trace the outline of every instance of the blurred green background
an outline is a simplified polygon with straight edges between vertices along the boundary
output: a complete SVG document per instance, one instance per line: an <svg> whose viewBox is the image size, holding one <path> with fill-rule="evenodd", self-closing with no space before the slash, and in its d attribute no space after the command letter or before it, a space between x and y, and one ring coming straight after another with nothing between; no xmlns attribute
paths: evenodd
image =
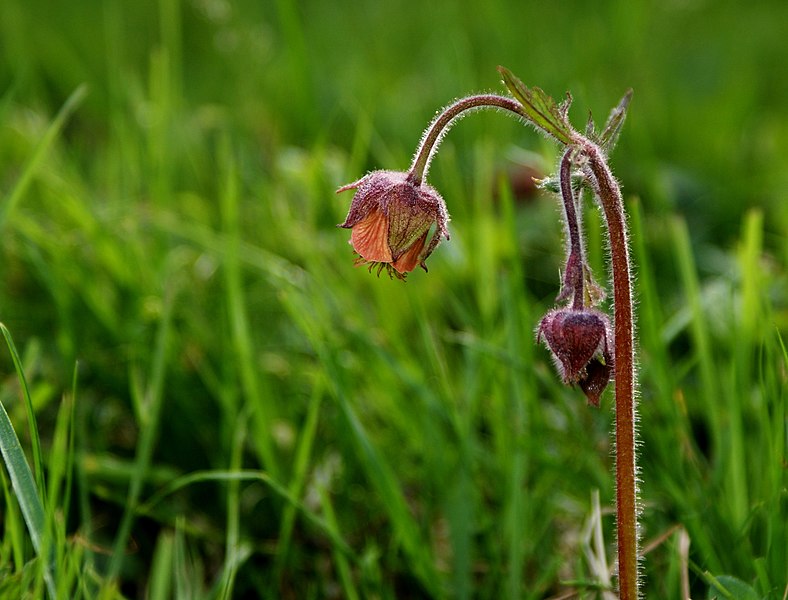
<svg viewBox="0 0 788 600"><path fill-rule="evenodd" d="M341 222L351 198L333 190L374 168L404 169L434 112L460 95L503 90L495 67L500 64L558 98L572 91L572 119L580 128L591 111L600 123L629 87L635 89L628 119L611 161L631 209L640 302L644 540L661 540L645 564L647 597L678 597L683 573L688 570L694 597L704 595L711 575L731 574L753 586L761 597L781 597L788 571L784 355L777 332L788 330L788 80L785 76L787 2L658 2L369 2L166 0L160 2L4 0L0 7L0 317L21 350L46 450L66 397L74 401L74 487L59 502L73 597L111 588L112 574L126 597L550 597L570 588L592 597L601 572L587 557L583 528L596 488L604 508L613 505L610 444L612 393L599 411L586 410L581 393L558 385L547 354L533 342L532 330L557 293L563 246L555 199L532 191L524 174L548 175L558 157L556 146L500 114L474 114L450 131L429 176L450 206L452 238L430 258L430 274L413 273L404 285L357 270ZM27 448L29 434L11 361L3 356L1 398ZM589 253L599 280L605 281L605 247L596 210L588 210ZM18 574L32 554L16 555L7 524L0 570ZM167 484L195 471L206 477L149 503ZM603 516L608 561L613 554L612 516ZM682 553L674 531L688 531L691 551ZM218 475L245 469L251 480Z"/></svg>

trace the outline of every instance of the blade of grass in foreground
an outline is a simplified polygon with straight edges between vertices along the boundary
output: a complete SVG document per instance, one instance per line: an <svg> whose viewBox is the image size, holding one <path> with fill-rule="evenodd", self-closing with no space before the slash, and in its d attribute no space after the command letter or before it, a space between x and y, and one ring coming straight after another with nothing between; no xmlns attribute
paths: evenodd
<svg viewBox="0 0 788 600"><path fill-rule="evenodd" d="M45 516L43 507L33 475L25 456L18 438L4 406L0 402L0 450L12 483L13 488L28 529L34 548L40 557L46 546ZM50 568L49 561L44 561L44 575L47 587L51 597L56 598L54 580ZM18 356L10 334L4 324L0 323L0 327L16 364L18 365ZM26 383L18 366L18 371L23 389L28 397Z"/></svg>
<svg viewBox="0 0 788 600"><path fill-rule="evenodd" d="M14 343L10 333L4 324L0 323L0 329L4 337L13 361L20 383L26 408L31 439L33 459L33 463L35 471L35 483L41 491L43 497L46 493L43 476L42 455L40 440L32 401L20 357Z"/></svg>

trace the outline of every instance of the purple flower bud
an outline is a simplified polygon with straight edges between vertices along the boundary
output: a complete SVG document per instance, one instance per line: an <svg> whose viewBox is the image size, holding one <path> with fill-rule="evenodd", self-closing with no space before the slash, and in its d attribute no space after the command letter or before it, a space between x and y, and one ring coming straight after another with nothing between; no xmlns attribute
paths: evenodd
<svg viewBox="0 0 788 600"><path fill-rule="evenodd" d="M613 373L614 361L609 320L605 314L595 309L558 309L548 312L540 323L537 333L537 341L544 339L555 360L556 366L564 382L570 385L578 384L587 397L590 404L599 407L599 400Z"/></svg>
<svg viewBox="0 0 788 600"><path fill-rule="evenodd" d="M445 203L436 190L425 183L415 184L408 173L378 170L370 173L358 181L339 188L337 192L356 189L347 218L339 227L351 229L350 243L359 257L356 264L369 264L371 269L377 265L379 273L384 266L390 274L400 278L420 265L426 271L425 261L443 238L450 239L447 227L449 218ZM430 229L434 226L435 230L428 244L427 239Z"/></svg>

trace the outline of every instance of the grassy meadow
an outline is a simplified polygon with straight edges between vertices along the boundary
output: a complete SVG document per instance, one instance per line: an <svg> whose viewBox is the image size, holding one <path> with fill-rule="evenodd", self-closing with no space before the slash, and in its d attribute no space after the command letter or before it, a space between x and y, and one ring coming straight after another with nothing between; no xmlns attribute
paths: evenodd
<svg viewBox="0 0 788 600"><path fill-rule="evenodd" d="M434 112L458 96L482 90L504 93L495 66L506 65L528 85L575 97L571 117L581 127L591 110L599 123L630 86L635 94L611 164L624 189L636 267L644 597L785 599L788 591L788 82L785 76L787 2L479 2L252 0L71 1L2 0L0 11L0 400L17 435L0 426L4 455L0 504L0 598L559 598L610 598L615 547L612 437L613 393L606 390L600 410L587 407L582 392L561 385L546 349L535 342L534 329L557 295L564 248L557 199L529 184L556 169L559 149L514 119L478 112L453 127L432 166L430 180L448 202L452 236L405 283L356 268L343 221L352 196L334 190L375 168L404 169ZM587 201L588 254L598 280L609 281L601 213Z"/></svg>

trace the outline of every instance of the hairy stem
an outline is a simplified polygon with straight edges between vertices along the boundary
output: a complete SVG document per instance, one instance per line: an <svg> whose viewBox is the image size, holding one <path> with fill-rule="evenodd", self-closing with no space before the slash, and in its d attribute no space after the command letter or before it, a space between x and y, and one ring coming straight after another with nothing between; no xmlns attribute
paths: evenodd
<svg viewBox="0 0 788 600"><path fill-rule="evenodd" d="M415 185L419 185L426 176L432 159L443 136L456 119L466 111L483 108L503 109L521 117L526 116L520 104L512 98L493 94L482 94L462 98L442 110L425 131L415 155L409 171L409 178Z"/></svg>
<svg viewBox="0 0 788 600"><path fill-rule="evenodd" d="M609 236L613 278L614 300L615 390L616 428L615 432L618 568L620 599L625 600L636 600L638 596L637 470L636 465L636 419L633 308L628 238L623 202L619 186L608 167L604 155L598 146L580 137L576 142L588 159L587 167L604 212Z"/></svg>
<svg viewBox="0 0 788 600"><path fill-rule="evenodd" d="M561 160L559 173L561 195L563 202L569 241L569 249L565 271L562 291L558 298L563 299L565 294L573 293L572 308L579 310L583 308L585 299L584 286L584 268L583 245L575 200L571 180L572 156L576 150L572 147L568 147Z"/></svg>

